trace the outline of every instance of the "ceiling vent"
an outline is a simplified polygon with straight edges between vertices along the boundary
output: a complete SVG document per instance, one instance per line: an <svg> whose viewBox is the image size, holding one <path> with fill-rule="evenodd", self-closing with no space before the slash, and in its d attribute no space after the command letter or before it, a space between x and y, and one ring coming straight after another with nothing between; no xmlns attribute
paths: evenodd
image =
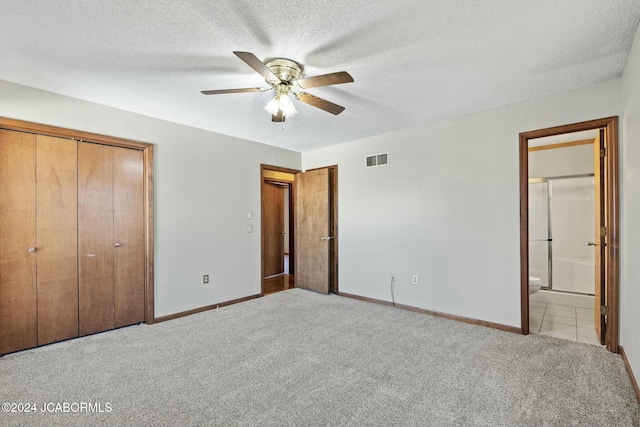
<svg viewBox="0 0 640 427"><path fill-rule="evenodd" d="M374 155L366 157L366 167L368 167L379 166L388 164L388 152L383 154Z"/></svg>

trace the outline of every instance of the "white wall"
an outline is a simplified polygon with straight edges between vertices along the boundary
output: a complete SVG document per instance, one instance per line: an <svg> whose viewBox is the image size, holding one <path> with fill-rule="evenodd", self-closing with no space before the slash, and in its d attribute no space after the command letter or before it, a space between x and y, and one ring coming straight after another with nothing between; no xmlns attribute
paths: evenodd
<svg viewBox="0 0 640 427"><path fill-rule="evenodd" d="M155 144L155 300L157 317L260 293L260 163L298 169L301 161L299 153L205 131L6 82L0 80L0 116L108 135L148 142ZM210 274L210 284L202 285L203 274ZM253 221L246 220L248 210L254 211ZM254 233L247 233L247 223L254 224Z"/></svg>
<svg viewBox="0 0 640 427"><path fill-rule="evenodd" d="M304 170L337 163L339 170L339 291L390 301L390 281L392 273L397 273L396 302L427 309L520 327L519 242L519 189L518 136L520 132L621 114L620 81L616 80L573 91L505 107L304 153L301 158ZM389 166L365 168L365 155L389 152ZM419 285L411 285L412 274L419 274Z"/></svg>
<svg viewBox="0 0 640 427"><path fill-rule="evenodd" d="M621 291L620 300L621 308L620 331L621 335L620 339L636 378L640 382L640 264L638 260L640 252L640 186L640 32L638 30L623 74L621 91L623 114L621 122L621 134L622 134L620 175L621 193L621 244L620 248L621 264Z"/></svg>

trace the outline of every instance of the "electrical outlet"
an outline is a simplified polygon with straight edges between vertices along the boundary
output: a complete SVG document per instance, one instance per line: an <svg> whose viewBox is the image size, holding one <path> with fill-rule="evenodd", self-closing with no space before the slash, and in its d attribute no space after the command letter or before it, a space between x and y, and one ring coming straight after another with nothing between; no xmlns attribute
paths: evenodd
<svg viewBox="0 0 640 427"><path fill-rule="evenodd" d="M253 211L248 211L247 214L247 219L252 219L253 217Z"/></svg>
<svg viewBox="0 0 640 427"><path fill-rule="evenodd" d="M418 279L418 275L413 275L412 278L412 284L414 285L418 285L419 281Z"/></svg>
<svg viewBox="0 0 640 427"><path fill-rule="evenodd" d="M209 282L209 275L207 274L205 275L203 275L203 284L208 284Z"/></svg>

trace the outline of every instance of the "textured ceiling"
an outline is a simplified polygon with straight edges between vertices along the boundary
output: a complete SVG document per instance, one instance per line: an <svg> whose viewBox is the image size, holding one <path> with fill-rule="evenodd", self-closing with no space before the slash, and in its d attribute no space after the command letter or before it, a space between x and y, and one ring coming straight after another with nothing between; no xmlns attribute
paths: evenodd
<svg viewBox="0 0 640 427"><path fill-rule="evenodd" d="M286 0L123 0L101 1L73 0L3 0L0 18L0 79L14 82L224 134L300 151L323 147L602 82L621 75L640 16L640 0L452 0L444 1L422 0ZM263 86L264 79L231 53L235 50L252 52L260 58L288 57L304 65L306 76L346 70L354 77L355 83L307 90L347 109L337 117L294 100L300 113L283 123L273 123L264 108L274 92L201 96L200 90Z"/></svg>

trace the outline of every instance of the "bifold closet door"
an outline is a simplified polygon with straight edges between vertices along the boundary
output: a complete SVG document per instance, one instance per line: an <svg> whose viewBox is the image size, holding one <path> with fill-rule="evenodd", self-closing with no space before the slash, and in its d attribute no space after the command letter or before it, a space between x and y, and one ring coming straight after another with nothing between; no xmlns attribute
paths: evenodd
<svg viewBox="0 0 640 427"><path fill-rule="evenodd" d="M35 194L36 176L35 165L36 139L35 135L5 130L0 130L0 355L37 345L36 278L36 205Z"/></svg>
<svg viewBox="0 0 640 427"><path fill-rule="evenodd" d="M6 353L66 339L78 336L77 242L77 210L76 141L2 130L0 134L0 280L0 353Z"/></svg>
<svg viewBox="0 0 640 427"><path fill-rule="evenodd" d="M81 142L78 145L78 242L79 276L79 325L80 335L86 335L114 328L114 285L113 198L113 147Z"/></svg>
<svg viewBox="0 0 640 427"><path fill-rule="evenodd" d="M78 227L80 336L133 324L144 322L145 270L144 221L144 161L142 151L87 143L78 143Z"/></svg>
<svg viewBox="0 0 640 427"><path fill-rule="evenodd" d="M72 140L37 135L36 161L37 251L37 298L38 346L78 336L78 279L77 256L77 142Z"/></svg>
<svg viewBox="0 0 640 427"><path fill-rule="evenodd" d="M119 327L144 322L145 270L144 217L144 160L142 151L122 148L113 148L114 164L114 292L115 327Z"/></svg>

